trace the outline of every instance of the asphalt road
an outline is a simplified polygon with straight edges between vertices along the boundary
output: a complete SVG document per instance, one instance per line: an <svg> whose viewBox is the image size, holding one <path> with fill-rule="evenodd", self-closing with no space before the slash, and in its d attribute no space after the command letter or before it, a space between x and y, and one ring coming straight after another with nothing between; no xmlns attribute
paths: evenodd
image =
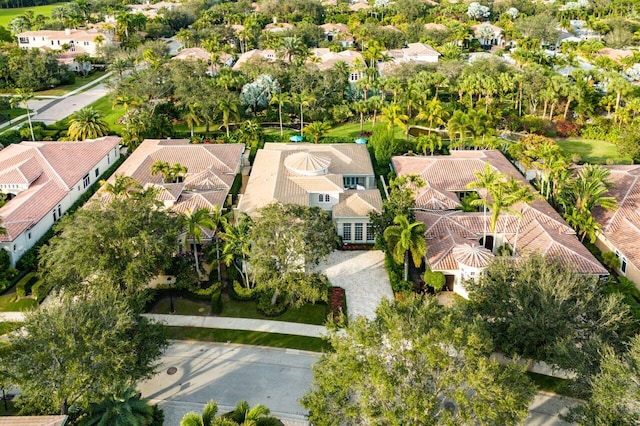
<svg viewBox="0 0 640 426"><path fill-rule="evenodd" d="M44 122L46 124L52 124L91 104L109 93L106 84L102 83L88 89L83 92L63 98L53 100L40 107L36 106L37 114L32 117L32 121Z"/></svg>
<svg viewBox="0 0 640 426"><path fill-rule="evenodd" d="M312 382L311 366L319 358L319 354L301 351L226 344L174 342L162 357L159 372L155 377L139 386L143 396L160 405L165 410L165 426L178 426L183 415L190 411L201 412L205 403L212 399L217 400L221 412L229 411L238 402L245 399L252 405L263 404L269 407L275 415L286 421L290 425L305 425L305 411L297 402L308 391ZM558 418L559 413L575 402L558 396L541 393L537 395L530 409L530 415L525 424L529 426L555 426L568 424ZM176 367L176 372L171 375L166 372L171 367Z"/></svg>

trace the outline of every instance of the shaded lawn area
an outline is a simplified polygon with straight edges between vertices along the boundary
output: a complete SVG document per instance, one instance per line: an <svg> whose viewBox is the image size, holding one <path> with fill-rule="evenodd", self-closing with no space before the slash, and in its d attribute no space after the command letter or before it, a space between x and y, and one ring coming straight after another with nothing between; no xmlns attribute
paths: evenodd
<svg viewBox="0 0 640 426"><path fill-rule="evenodd" d="M54 88L41 91L35 93L36 97L40 95L53 96L60 96L79 88L105 75L107 73L101 70L99 71L95 71L87 76L86 77L80 76L76 76L75 81L73 84L59 86Z"/></svg>
<svg viewBox="0 0 640 426"><path fill-rule="evenodd" d="M112 101L109 95L106 95L95 102L89 105L89 106L102 113L106 122L108 123L111 130L118 134L119 134L125 126L115 123L124 115L125 111L124 106L118 106L114 108L112 105Z"/></svg>
<svg viewBox="0 0 640 426"><path fill-rule="evenodd" d="M0 336L9 333L14 330L18 328L19 328L20 324L21 323L15 322L0 322Z"/></svg>
<svg viewBox="0 0 640 426"><path fill-rule="evenodd" d="M18 300L17 296L15 292L15 287L4 294L0 295L0 312L13 311L25 311L37 306L36 300L29 298L25 298Z"/></svg>
<svg viewBox="0 0 640 426"><path fill-rule="evenodd" d="M50 18L52 10L58 7L63 6L66 2L61 3L56 3L47 5L18 8L0 9L0 25L4 26L5 28L9 29L9 22L14 18L23 14L28 11L33 11L34 16L40 15L44 15Z"/></svg>
<svg viewBox="0 0 640 426"><path fill-rule="evenodd" d="M1 110L0 111L0 122L5 122L10 120L19 116L21 116L27 113L27 110L23 108L11 108L13 109Z"/></svg>
<svg viewBox="0 0 640 426"><path fill-rule="evenodd" d="M18 414L18 409L15 408L15 403L12 401L7 401L7 404L8 410L5 410L5 406L3 401L0 400L0 416L13 416Z"/></svg>
<svg viewBox="0 0 640 426"><path fill-rule="evenodd" d="M254 301L239 301L232 299L227 295L223 293L223 310L219 317L259 319L317 325L324 325L327 314L327 306L322 304L314 305L305 305L298 309L289 309L281 315L277 317L266 317L259 312ZM187 315L204 316L211 315L211 303L204 301L184 298L182 297L173 297L175 314L182 315ZM160 314L170 314L170 299L166 297L156 302L149 313Z"/></svg>
<svg viewBox="0 0 640 426"><path fill-rule="evenodd" d="M164 326L168 339L178 340L231 343L294 349L311 351L316 352L322 352L330 349L330 344L326 341L320 338L251 331L220 329L213 329L190 327L186 327Z"/></svg>
<svg viewBox="0 0 640 426"><path fill-rule="evenodd" d="M610 142L604 141L585 139L567 139L556 141L564 153L570 156L575 153L580 156L582 162L597 164L605 164L607 160L611 160L615 164L631 164L631 159L620 155L616 145Z"/></svg>

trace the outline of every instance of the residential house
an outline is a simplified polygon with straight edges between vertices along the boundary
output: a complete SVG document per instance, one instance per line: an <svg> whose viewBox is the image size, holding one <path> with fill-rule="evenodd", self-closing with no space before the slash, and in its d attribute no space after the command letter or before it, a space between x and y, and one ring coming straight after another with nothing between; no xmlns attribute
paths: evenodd
<svg viewBox="0 0 640 426"><path fill-rule="evenodd" d="M87 30L65 29L64 31L48 30L20 32L17 36L18 46L23 49L35 48L46 51L57 51L67 47L70 52L84 53L92 56L96 55L98 46L102 44L113 44L113 36L109 34L99 32L95 30Z"/></svg>
<svg viewBox="0 0 640 426"><path fill-rule="evenodd" d="M494 232L490 232L491 212L465 212L461 210L463 198L474 192L482 198L488 197L485 190L474 191L468 188L468 184L477 180L474 172L483 170L488 163L494 170L517 179L523 184L530 185L509 161L498 150L477 151L454 151L448 156L414 156L392 157L392 164L397 176L418 175L426 182L424 186L415 188L416 219L426 224L427 230L425 234L428 248L426 263L430 269L445 273L448 288L464 297L468 295L463 283L467 279L477 277L502 247L507 247L517 255L533 252L562 259L582 274L607 275L607 271L579 241L575 232L544 199L539 198L529 204L520 203L513 207L520 214L500 213Z"/></svg>
<svg viewBox="0 0 640 426"><path fill-rule="evenodd" d="M422 64L437 63L440 55L438 52L429 45L422 43L408 43L405 47L398 49L388 50L383 53L388 60L384 62L379 62L376 64L378 71L381 76L387 76L403 64L409 63Z"/></svg>
<svg viewBox="0 0 640 426"><path fill-rule="evenodd" d="M335 41L339 43L342 47L347 48L352 47L354 43L354 38L350 32L349 27L345 24L337 23L339 24L331 23L320 25L320 27L324 33L325 40L330 42Z"/></svg>
<svg viewBox="0 0 640 426"><path fill-rule="evenodd" d="M207 74L214 75L218 73L221 67L227 66L228 67L232 66L234 61L234 57L228 53L222 52L213 55L201 48L197 47L186 48L179 51L177 55L172 58L173 60L194 61L201 61L208 64Z"/></svg>
<svg viewBox="0 0 640 426"><path fill-rule="evenodd" d="M366 68L365 64L365 60L361 53L353 50L347 50L339 52L333 52L327 48L313 48L311 51L312 63L321 70L330 70L339 62L343 62L347 64L350 70L349 77L349 82L354 83L365 77L364 69Z"/></svg>
<svg viewBox="0 0 640 426"><path fill-rule="evenodd" d="M113 184L117 175L130 176L144 187L157 187L160 192L158 196L167 208L183 213L205 207L212 209L216 206L222 209L235 179L243 163L244 144L192 144L186 139L147 139L133 152L108 181ZM151 171L152 165L158 161L166 162L170 165L179 164L187 168L187 172L175 182L165 182L161 173L153 175ZM113 195L100 191L99 197L109 200Z"/></svg>
<svg viewBox="0 0 640 426"><path fill-rule="evenodd" d="M447 31L448 29L445 25L436 23L428 23L424 25L424 29L428 31Z"/></svg>
<svg viewBox="0 0 640 426"><path fill-rule="evenodd" d="M471 26L475 38L480 42L482 46L488 47L495 46L504 47L505 43L504 32L502 28L492 24L487 22Z"/></svg>
<svg viewBox="0 0 640 426"><path fill-rule="evenodd" d="M6 416L0 417L0 426L63 426L67 425L68 415L49 415L47 416Z"/></svg>
<svg viewBox="0 0 640 426"><path fill-rule="evenodd" d="M291 203L311 207L318 207L331 214L338 234L345 243L360 243L373 242L375 237L370 224L368 215L372 211L381 211L382 200L376 185L375 176L367 147L359 144L302 144L266 143L264 148L257 152L246 189L238 205L238 211L254 216L257 210L275 201L285 204Z"/></svg>
<svg viewBox="0 0 640 426"><path fill-rule="evenodd" d="M102 175L120 156L119 146L121 138L109 136L81 142L25 142L10 145L0 152L0 191L9 196L9 201L0 208L0 216L7 235L0 235L0 248L9 252L12 265L46 233L92 184L98 181Z"/></svg>
<svg viewBox="0 0 640 426"><path fill-rule="evenodd" d="M353 12L357 12L363 10L367 10L371 8L371 6L366 2L359 2L349 5L349 10Z"/></svg>
<svg viewBox="0 0 640 426"><path fill-rule="evenodd" d="M289 31L295 28L293 24L287 23L281 23L275 22L274 18L274 22L266 25L264 29L266 31L274 33L279 33Z"/></svg>
<svg viewBox="0 0 640 426"><path fill-rule="evenodd" d="M235 70L240 70L243 65L248 62L260 61L263 60L272 62L276 60L277 56L275 50L271 49L253 49L241 54L237 59L235 63L232 68Z"/></svg>
<svg viewBox="0 0 640 426"><path fill-rule="evenodd" d="M171 10L175 7L180 6L180 3L177 3L162 1L156 3L152 3L148 0L142 4L132 4L126 5L127 9L132 13L140 13L144 15L149 19L153 19L156 18L161 10Z"/></svg>
<svg viewBox="0 0 640 426"><path fill-rule="evenodd" d="M605 252L610 251L616 254L620 262L617 269L620 274L630 279L640 288L640 247L638 243L640 239L640 165L616 165L614 166L603 166L611 170L610 179L612 186L607 195L615 197L618 202L618 207L614 210L604 210L597 207L594 212L594 217L602 227L602 231L598 234L596 244L601 251Z"/></svg>

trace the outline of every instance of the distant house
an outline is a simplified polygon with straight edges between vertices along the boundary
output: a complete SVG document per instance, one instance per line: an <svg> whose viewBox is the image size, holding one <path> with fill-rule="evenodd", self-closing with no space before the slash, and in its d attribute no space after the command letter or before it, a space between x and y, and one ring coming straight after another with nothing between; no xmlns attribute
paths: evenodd
<svg viewBox="0 0 640 426"><path fill-rule="evenodd" d="M482 198L488 197L485 190L474 191L468 188L469 183L477 180L474 171L482 171L487 163L495 170L514 177L524 184L529 184L499 151L454 151L448 156L415 156L393 157L392 164L397 176L420 175L427 185L415 189L416 219L424 223L427 229L425 236L428 248L426 263L430 269L445 273L448 288L464 297L468 295L463 280L476 278L492 260L500 247L505 246L515 251L517 255L529 252L536 252L561 259L581 274L607 275L607 271L589 251L580 243L574 231L546 201L540 198L529 204L520 203L513 207L521 214L500 213L494 233L490 231L490 213L461 211L462 199L472 193Z"/></svg>
<svg viewBox="0 0 640 426"><path fill-rule="evenodd" d="M424 29L428 31L445 31L449 29L445 26L446 25L436 23L428 23L424 25Z"/></svg>
<svg viewBox="0 0 640 426"><path fill-rule="evenodd" d="M276 61L277 57L275 50L269 49L252 49L240 55L237 59L235 63L232 68L235 70L240 70L245 63L253 61L265 60L268 61Z"/></svg>
<svg viewBox="0 0 640 426"><path fill-rule="evenodd" d="M34 48L46 51L57 51L62 49L68 47L69 52L80 53L84 53L92 56L96 55L98 46L102 44L113 44L113 36L109 34L99 32L95 30L85 30L67 29L63 31L48 30L20 32L17 36L18 46L23 49L29 49Z"/></svg>
<svg viewBox="0 0 640 426"><path fill-rule="evenodd" d="M147 18L152 19L156 18L161 10L171 10L175 7L180 6L180 3L177 3L162 1L155 3L151 3L149 0L141 4L131 4L125 5L131 13L140 13L146 16Z"/></svg>
<svg viewBox="0 0 640 426"><path fill-rule="evenodd" d="M504 35L504 31L502 28L486 22L471 26L474 36L481 44L481 45L486 47L495 46L504 47L505 43Z"/></svg>
<svg viewBox="0 0 640 426"><path fill-rule="evenodd" d="M213 75L217 74L220 68L224 66L229 67L233 65L234 59L232 55L222 52L218 54L217 60L214 64L212 55L204 49L197 47L186 48L179 51L177 55L172 58L174 60L201 61L209 65L207 71L208 75Z"/></svg>
<svg viewBox="0 0 640 426"><path fill-rule="evenodd" d="M388 50L383 53L390 58L390 60L396 63L408 62L429 63L437 63L440 55L432 46L422 43L408 43L405 47L398 49Z"/></svg>
<svg viewBox="0 0 640 426"><path fill-rule="evenodd" d="M159 191L158 197L168 209L184 213L202 208L212 209L216 206L222 209L235 179L242 165L245 148L244 144L191 144L187 139L147 139L133 152L108 181L113 184L117 175L130 176L144 187L156 187ZM152 175L151 168L156 161L163 161L172 165L177 163L187 168L185 175L177 182L165 183L162 174ZM109 200L113 195L101 191L96 195L103 200Z"/></svg>
<svg viewBox="0 0 640 426"><path fill-rule="evenodd" d="M640 247L638 243L640 239L640 166L636 165L616 165L614 166L603 166L611 170L610 179L612 186L607 195L615 197L618 202L618 208L614 210L595 209L594 216L602 228L602 232L598 234L596 245L604 252L611 251L619 258L618 272L631 280L640 288Z"/></svg>
<svg viewBox="0 0 640 426"><path fill-rule="evenodd" d="M319 27L323 30L325 41L335 41L341 44L342 47L347 48L353 46L354 42L354 38L349 31L349 27L345 24L336 24L332 23L328 24L324 24Z"/></svg>
<svg viewBox="0 0 640 426"><path fill-rule="evenodd" d="M119 148L120 138L110 136L82 142L25 142L10 145L0 152L0 191L9 196L9 200L0 210L2 225L7 231L6 235L0 235L0 248L9 252L13 266L25 252L30 249L92 184L98 181L100 177L120 156Z"/></svg>
<svg viewBox="0 0 640 426"><path fill-rule="evenodd" d="M322 70L327 70L331 69L339 62L344 62L350 67L349 80L351 83L355 83L365 76L364 72L365 64L364 58L360 52L349 50L338 52L333 52L327 48L311 48L312 57L311 62L317 67Z"/></svg>
<svg viewBox="0 0 640 426"><path fill-rule="evenodd" d="M366 146L357 144L296 144L266 143L264 149L258 150L246 189L238 205L238 211L254 216L258 209L275 201L285 204L291 203L311 207L318 207L331 214L338 234L344 242L355 243L373 242L375 237L370 225L368 215L372 211L381 211L382 199L376 185L372 163Z"/></svg>
<svg viewBox="0 0 640 426"><path fill-rule="evenodd" d="M357 12L363 10L367 10L371 8L371 6L366 2L360 2L356 3L349 5L349 10L351 10L353 12Z"/></svg>
<svg viewBox="0 0 640 426"><path fill-rule="evenodd" d="M264 29L264 30L269 32L276 33L283 32L291 30L295 28L292 24L288 23L284 23L272 22L274 23L267 24Z"/></svg>

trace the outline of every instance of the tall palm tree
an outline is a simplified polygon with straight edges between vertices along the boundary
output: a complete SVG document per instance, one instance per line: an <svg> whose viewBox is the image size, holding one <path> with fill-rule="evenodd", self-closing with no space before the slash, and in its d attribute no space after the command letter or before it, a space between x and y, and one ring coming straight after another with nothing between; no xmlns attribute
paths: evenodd
<svg viewBox="0 0 640 426"><path fill-rule="evenodd" d="M435 134L419 135L416 141L416 149L421 152L425 155L427 155L427 151L430 151L430 154L433 155L435 150L442 148L442 138Z"/></svg>
<svg viewBox="0 0 640 426"><path fill-rule="evenodd" d="M401 215L394 218L394 224L385 229L383 235L388 247L390 253L397 264L404 264L404 280L408 281L409 265L409 255L413 260L415 267L420 267L424 258L427 253L427 246L425 237L426 225L421 222L416 222L410 223L407 217Z"/></svg>
<svg viewBox="0 0 640 426"><path fill-rule="evenodd" d="M174 183L184 176L188 171L186 167L178 163L171 165L167 162L162 161L158 160L151 165L150 171L152 176L159 174L161 174L163 178L163 183Z"/></svg>
<svg viewBox="0 0 640 426"><path fill-rule="evenodd" d="M405 114L403 112L400 106L396 104L391 104L386 106L382 107L382 113L380 117L381 121L385 121L388 122L388 129L394 132L396 125L407 131L407 124L409 117Z"/></svg>
<svg viewBox="0 0 640 426"><path fill-rule="evenodd" d="M465 137L469 126L469 116L460 110L456 110L452 116L447 123L447 129L449 136L450 140L450 144L453 144L457 133L459 136L458 145L462 146Z"/></svg>
<svg viewBox="0 0 640 426"><path fill-rule="evenodd" d="M19 105L23 105L27 111L27 115L31 136L33 142L35 139L31 117L31 113L29 110L28 101L33 99L34 95L32 90L21 88L17 88L15 91L15 95L12 97L11 102L12 106Z"/></svg>
<svg viewBox="0 0 640 426"><path fill-rule="evenodd" d="M420 107L418 115L417 114L416 119L421 120L426 120L429 124L429 128L428 132L431 133L434 124L438 125L438 126L447 124L445 121L448 117L448 112L444 108L443 103L435 98L434 98L425 105Z"/></svg>
<svg viewBox="0 0 640 426"><path fill-rule="evenodd" d="M100 426L104 425L117 426L145 426L151 423L153 411L152 407L144 400L140 399L140 393L134 389L130 388L122 388L110 395L99 403L95 403L90 405L87 415L80 420L80 425L85 426Z"/></svg>
<svg viewBox="0 0 640 426"><path fill-rule="evenodd" d="M306 126L305 130L308 134L312 136L316 145L320 138L326 134L331 128L330 124L327 122L315 122Z"/></svg>
<svg viewBox="0 0 640 426"><path fill-rule="evenodd" d="M227 266L233 265L241 275L244 284L246 288L252 288L252 281L249 275L249 271L247 267L249 257L251 253L251 241L249 236L252 224L250 217L244 213L239 219L236 224L226 223L224 226L224 232L219 235L224 242L222 253L222 258ZM241 264L239 267L237 260L240 260Z"/></svg>
<svg viewBox="0 0 640 426"><path fill-rule="evenodd" d="M139 191L142 187L134 178L120 174L116 174L113 184L103 180L100 183L105 191L118 197L130 198L131 194Z"/></svg>
<svg viewBox="0 0 640 426"><path fill-rule="evenodd" d="M282 110L283 106L291 104L291 94L283 92L278 93L274 93L271 98L269 102L271 104L277 104L278 106L279 119L280 131L280 136L283 137L283 127Z"/></svg>
<svg viewBox="0 0 640 426"><path fill-rule="evenodd" d="M203 229L215 230L217 225L212 217L211 212L208 208L201 208L194 211L190 211L183 216L186 228L185 247L188 246L190 239L192 246L194 255L196 272L200 279L201 274L199 266L199 261L197 245L202 243Z"/></svg>
<svg viewBox="0 0 640 426"><path fill-rule="evenodd" d="M316 98L308 92L304 91L298 94L293 94L294 103L299 104L300 112L300 133L303 137L304 119L304 107L308 107L313 104L316 100Z"/></svg>
<svg viewBox="0 0 640 426"><path fill-rule="evenodd" d="M72 114L68 131L68 135L71 140L78 140L93 139L108 135L110 131L108 123L104 119L102 113L91 107L85 107Z"/></svg>
<svg viewBox="0 0 640 426"><path fill-rule="evenodd" d="M238 106L238 101L231 96L223 96L218 102L215 109L222 114L222 118L223 124L226 130L227 138L230 134L229 129L230 119L239 120L240 116Z"/></svg>
<svg viewBox="0 0 640 426"><path fill-rule="evenodd" d="M187 125L189 126L191 139L194 135L194 127L201 124L202 120L201 115L198 104L189 104L186 109L184 117Z"/></svg>
<svg viewBox="0 0 640 426"><path fill-rule="evenodd" d="M282 38L276 49L286 62L291 63L294 56L302 55L306 49L306 45L304 43L299 37L295 36L288 36Z"/></svg>
<svg viewBox="0 0 640 426"><path fill-rule="evenodd" d="M475 170L474 173L476 181L471 182L466 186L470 189L478 189L486 191L484 196L486 199L488 195L492 191L494 186L501 180L504 179L504 175L492 167L489 163L485 163L485 168L481 171ZM483 245L486 245L486 220L487 204L482 202L483 212Z"/></svg>
<svg viewBox="0 0 640 426"><path fill-rule="evenodd" d="M371 130L374 131L378 112L381 110L384 104L380 96L373 96L367 100L365 100L369 106L369 110L373 111L372 124Z"/></svg>
<svg viewBox="0 0 640 426"><path fill-rule="evenodd" d="M357 101L352 104L353 111L359 114L360 120L360 133L364 132L363 131L364 121L364 114L368 112L369 110L369 105L367 102L363 101Z"/></svg>
<svg viewBox="0 0 640 426"><path fill-rule="evenodd" d="M151 175L154 176L158 174L160 174L163 176L163 180L167 180L168 175L168 171L170 167L169 163L159 160L153 163L150 168Z"/></svg>

